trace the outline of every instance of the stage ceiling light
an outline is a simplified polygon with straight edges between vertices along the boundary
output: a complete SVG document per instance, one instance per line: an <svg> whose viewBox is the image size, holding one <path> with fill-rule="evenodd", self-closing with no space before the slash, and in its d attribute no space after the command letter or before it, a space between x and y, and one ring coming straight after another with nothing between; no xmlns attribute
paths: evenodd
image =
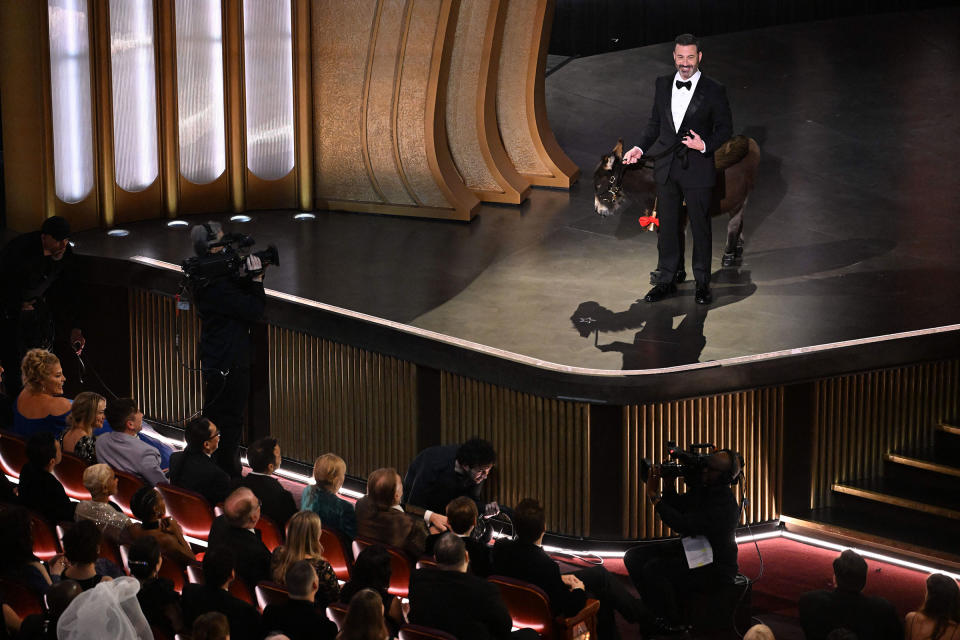
<svg viewBox="0 0 960 640"><path fill-rule="evenodd" d="M229 217L231 222L242 223L250 222L252 220L251 216L240 214Z"/></svg>
<svg viewBox="0 0 960 640"><path fill-rule="evenodd" d="M190 225L186 220L177 219L166 222L168 227L185 227Z"/></svg>
<svg viewBox="0 0 960 640"><path fill-rule="evenodd" d="M298 213L293 216L294 219L299 221L308 220L314 220L316 216L312 213Z"/></svg>
<svg viewBox="0 0 960 640"><path fill-rule="evenodd" d="M124 237L128 236L130 232L126 229L116 228L117 229L112 229L107 232L107 235L111 237Z"/></svg>

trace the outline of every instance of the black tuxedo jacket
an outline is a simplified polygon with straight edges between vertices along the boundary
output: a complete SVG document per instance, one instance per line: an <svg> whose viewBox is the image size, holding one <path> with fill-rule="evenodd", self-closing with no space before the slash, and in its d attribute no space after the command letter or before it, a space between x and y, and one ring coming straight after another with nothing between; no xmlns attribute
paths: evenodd
<svg viewBox="0 0 960 640"><path fill-rule="evenodd" d="M28 462L23 465L19 479L19 500L22 505L39 513L50 523L54 525L62 521L73 521L76 504L70 501L62 485L52 473L51 473Z"/></svg>
<svg viewBox="0 0 960 640"><path fill-rule="evenodd" d="M462 538L469 556L469 571L474 575L485 578L491 575L491 565L492 547L470 536L462 537ZM439 533L437 534L432 534L427 538L425 553L432 556L434 552L434 547L436 542L443 534Z"/></svg>
<svg viewBox="0 0 960 640"><path fill-rule="evenodd" d="M656 155L680 140L679 131L692 130L701 136L706 146L704 153L684 147L680 148L681 153L686 153L689 165L685 170L674 153L656 160L654 171L656 180L660 185L666 182L673 166L674 177L682 187L695 188L710 188L716 183L713 153L733 135L732 117L724 86L702 74L679 128L675 127L671 106L675 74L658 77L655 84L655 96L650 118L638 145L645 155Z"/></svg>
<svg viewBox="0 0 960 640"><path fill-rule="evenodd" d="M403 501L408 511L422 515L423 511L428 509L442 515L448 503L459 496L468 496L476 502L479 512L483 511L480 501L482 484L474 484L468 476L457 474L455 469L456 455L459 445L443 445L428 448L420 452L410 464L403 480Z"/></svg>
<svg viewBox="0 0 960 640"><path fill-rule="evenodd" d="M445 631L453 635L459 640L479 640L506 639L510 637L512 620L496 586L472 574L432 568L417 569L412 575L409 595L411 606L409 617L411 622Z"/></svg>
<svg viewBox="0 0 960 640"><path fill-rule="evenodd" d="M559 566L548 554L535 544L505 539L500 539L494 545L493 554L492 574L510 577L534 584L542 589L549 596L552 611L555 615L574 616L586 605L586 593L581 589L572 590L562 581Z"/></svg>
<svg viewBox="0 0 960 640"><path fill-rule="evenodd" d="M315 607L314 603L301 600L292 599L279 604L270 604L263 611L263 629L265 633L281 632L292 640L334 640L338 632L337 626Z"/></svg>
<svg viewBox="0 0 960 640"><path fill-rule="evenodd" d="M171 484L199 493L205 497L212 507L225 500L231 489L229 475L204 453L187 450L172 454L170 461L170 478Z"/></svg>
<svg viewBox="0 0 960 640"><path fill-rule="evenodd" d="M800 620L807 640L824 640L831 631L837 628L844 627L856 633L858 638L869 638L877 640L897 640L903 637L903 627L902 620L893 605L882 598L837 589L832 591L822 590L808 592L802 595L798 604Z"/></svg>
<svg viewBox="0 0 960 640"><path fill-rule="evenodd" d="M237 576L245 582L253 593L258 581L271 580L271 553L262 542L260 532L232 526L227 520L225 516L221 515L214 520L208 539L208 547L211 549L223 546L231 548L235 554Z"/></svg>
<svg viewBox="0 0 960 640"><path fill-rule="evenodd" d="M261 502L262 513L268 517L283 529L291 516L298 511L292 494L282 486L276 478L269 476L250 473L241 480L239 485L249 488Z"/></svg>
<svg viewBox="0 0 960 640"><path fill-rule="evenodd" d="M228 592L212 586L188 583L184 585L181 600L185 627L189 629L198 616L213 611L222 613L228 618L230 629L230 637L237 640L261 640L263 633L260 616L253 606L233 596Z"/></svg>

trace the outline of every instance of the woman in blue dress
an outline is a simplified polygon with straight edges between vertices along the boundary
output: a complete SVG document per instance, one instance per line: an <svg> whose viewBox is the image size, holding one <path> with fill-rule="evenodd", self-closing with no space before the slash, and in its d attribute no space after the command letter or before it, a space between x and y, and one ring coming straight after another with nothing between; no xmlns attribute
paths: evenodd
<svg viewBox="0 0 960 640"><path fill-rule="evenodd" d="M301 500L301 509L313 511L318 514L325 528L332 528L351 539L356 536L356 518L353 504L337 496L344 482L346 466L344 460L335 454L328 453L318 457L315 463L313 473L315 484L307 487L303 492Z"/></svg>
<svg viewBox="0 0 960 640"><path fill-rule="evenodd" d="M67 427L67 419L71 410L71 401L63 396L63 386L66 380L59 359L52 353L43 349L37 348L27 351L20 366L24 387L13 406L14 420L13 431L26 438L40 432L50 432L57 436Z"/></svg>

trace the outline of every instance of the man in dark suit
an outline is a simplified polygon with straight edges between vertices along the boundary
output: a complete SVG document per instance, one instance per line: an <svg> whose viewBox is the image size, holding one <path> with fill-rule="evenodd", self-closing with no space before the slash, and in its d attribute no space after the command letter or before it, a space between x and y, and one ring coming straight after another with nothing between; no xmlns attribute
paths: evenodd
<svg viewBox="0 0 960 640"><path fill-rule="evenodd" d="M328 619L315 605L314 599L319 587L318 576L309 560L301 560L292 564L286 571L285 584L290 597L286 602L268 605L263 612L263 628L268 633L283 633L292 640L333 640L339 631L336 624Z"/></svg>
<svg viewBox="0 0 960 640"><path fill-rule="evenodd" d="M428 529L424 518L405 512L400 503L402 492L402 480L394 468L382 468L374 471L369 475L367 485L367 494L356 503L357 536L374 540L383 544L401 548L415 561L424 553Z"/></svg>
<svg viewBox="0 0 960 640"><path fill-rule="evenodd" d="M220 432L214 423L204 417L197 417L187 424L185 430L186 449L171 456L170 480L174 485L200 493L212 506L223 502L230 491L230 477L211 457L219 446Z"/></svg>
<svg viewBox="0 0 960 640"><path fill-rule="evenodd" d="M708 305L713 299L709 288L711 270L712 238L709 209L716 177L713 153L733 135L732 118L724 86L703 75L698 69L702 56L699 41L690 33L676 37L673 55L677 74L657 77L652 113L641 139L623 158L625 165L637 162L644 153L662 152L679 142L677 151L656 159L654 170L657 187L658 208L660 223L658 241L658 266L651 276L653 287L644 298L648 302L656 302L676 292L676 281L682 280L683 267L681 204L685 202L694 240L692 265L696 284L695 302Z"/></svg>
<svg viewBox="0 0 960 640"><path fill-rule="evenodd" d="M501 539L494 545L492 574L511 577L534 584L547 592L554 615L575 616L585 605L589 593L600 601L598 616L598 635L601 640L612 640L619 637L613 612L619 612L628 622L639 623L644 634L657 630L655 617L640 600L632 596L621 582L601 566L592 567L562 576L558 565L541 547L545 529L545 511L536 499L521 500L515 509L513 518L517 536L516 540Z"/></svg>
<svg viewBox="0 0 960 640"><path fill-rule="evenodd" d="M446 508L446 516L451 531L463 540L469 556L469 569L471 573L479 577L486 577L491 575L491 556L492 550L490 546L472 536L477 523L478 514L475 502L467 496L460 496L449 503ZM434 534L427 538L426 547L426 553L432 554L437 540L444 534Z"/></svg>
<svg viewBox="0 0 960 640"><path fill-rule="evenodd" d="M264 437L252 443L247 450L247 459L252 471L240 481L240 485L250 488L260 501L263 514L283 529L291 516L298 510L292 494L281 485L272 475L280 467L281 457L280 448L276 438Z"/></svg>
<svg viewBox="0 0 960 640"><path fill-rule="evenodd" d="M867 580L867 562L853 550L845 550L833 562L836 588L832 590L818 590L803 594L799 601L800 620L807 640L824 640L834 629L845 628L855 633L858 638L868 638L878 640L892 640L902 638L904 633L901 619L893 605L885 599L861 594Z"/></svg>
<svg viewBox="0 0 960 640"><path fill-rule="evenodd" d="M215 519L210 532L208 542L208 549L230 547L236 555L239 576L253 591L259 581L271 579L270 571L271 553L262 542L260 531L255 528L260 516L260 503L251 490L245 487L240 487L233 491L227 498L224 504L224 513Z"/></svg>
<svg viewBox="0 0 960 640"><path fill-rule="evenodd" d="M208 548L202 562L204 584L184 584L181 601L185 626L189 629L196 618L203 614L213 611L223 613L230 622L230 637L239 640L260 640L263 636L260 616L253 606L231 595L228 590L235 576L236 557L232 549L228 547Z"/></svg>
<svg viewBox="0 0 960 640"><path fill-rule="evenodd" d="M444 533L436 543L434 556L439 566L419 569L412 574L410 585L410 610L409 619L413 623L446 631L460 640L481 640L506 639L511 637L512 620L496 586L467 572L468 556L462 539L451 533ZM529 629L518 631L514 638L537 638L536 633Z"/></svg>
<svg viewBox="0 0 960 640"><path fill-rule="evenodd" d="M26 445L27 463L23 466L19 479L19 500L22 505L39 513L50 523L54 524L64 521L73 521L76 504L70 501L61 483L53 474L53 469L62 459L60 444L51 432L40 432L31 436Z"/></svg>

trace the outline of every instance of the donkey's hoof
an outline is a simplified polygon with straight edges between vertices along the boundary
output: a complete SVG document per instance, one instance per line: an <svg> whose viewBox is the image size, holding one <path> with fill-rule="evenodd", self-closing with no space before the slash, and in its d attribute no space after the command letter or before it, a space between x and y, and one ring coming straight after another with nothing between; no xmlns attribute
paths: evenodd
<svg viewBox="0 0 960 640"><path fill-rule="evenodd" d="M737 263L738 254L735 252L728 253L724 253L721 259L721 265L724 267L728 267L733 266Z"/></svg>

